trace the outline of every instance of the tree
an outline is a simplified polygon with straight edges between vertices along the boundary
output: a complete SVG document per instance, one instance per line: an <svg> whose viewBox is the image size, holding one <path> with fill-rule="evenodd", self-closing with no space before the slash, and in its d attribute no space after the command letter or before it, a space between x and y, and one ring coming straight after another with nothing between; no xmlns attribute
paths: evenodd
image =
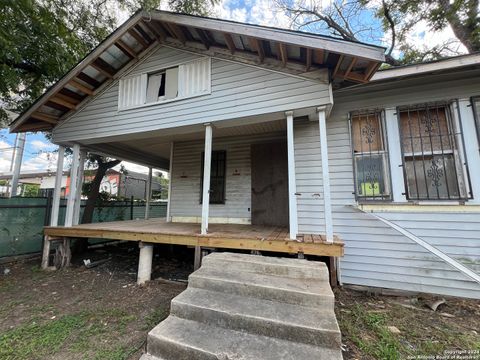
<svg viewBox="0 0 480 360"><path fill-rule="evenodd" d="M346 40L383 43L386 39L389 43L386 53L386 62L390 65L395 65L440 58L448 54L454 54L458 52L458 43L464 44L468 52L480 51L480 31L479 0L441 0L437 1L429 0L355 0L349 1L333 0L328 6L324 6L325 2L318 0L307 1L275 0L278 8L290 18L292 27L332 35ZM412 28L421 21L425 22L432 31L438 31L450 26L456 37L455 41L449 40L441 44L424 49L415 48L408 40L408 35Z"/></svg>

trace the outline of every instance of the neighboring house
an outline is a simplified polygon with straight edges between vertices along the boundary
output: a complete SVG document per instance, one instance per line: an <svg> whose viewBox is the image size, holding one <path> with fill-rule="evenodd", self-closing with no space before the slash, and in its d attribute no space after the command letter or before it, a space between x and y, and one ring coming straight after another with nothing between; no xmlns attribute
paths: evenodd
<svg viewBox="0 0 480 360"><path fill-rule="evenodd" d="M134 16L111 35L12 124L12 131L51 130L55 144L80 148L170 171L171 187L167 220L175 222L202 222L202 234L207 234L208 222L288 226L291 240L297 239L297 234L324 235L328 244L334 232L344 244L345 253L339 263L339 280L344 283L480 298L478 275L480 268L480 169L479 136L480 54L468 55L442 61L376 71L384 59L384 48L311 34L157 11Z"/></svg>
<svg viewBox="0 0 480 360"><path fill-rule="evenodd" d="M124 173L111 169L109 169L100 186L100 190L118 198L129 198L133 196L136 199L146 199L148 175L130 171ZM39 196L47 196L49 190L53 190L55 185L55 172L23 171L19 177L19 185L20 189L17 194L22 194L21 190L22 184L39 185ZM62 189L61 196L68 196L70 189L70 177L68 171L64 171L62 179ZM152 182L152 191L154 195L159 195L162 190L161 184L154 178ZM11 174L0 175L0 180L11 180ZM88 182L92 180L95 175L85 175L84 182ZM3 189L0 186L0 191Z"/></svg>

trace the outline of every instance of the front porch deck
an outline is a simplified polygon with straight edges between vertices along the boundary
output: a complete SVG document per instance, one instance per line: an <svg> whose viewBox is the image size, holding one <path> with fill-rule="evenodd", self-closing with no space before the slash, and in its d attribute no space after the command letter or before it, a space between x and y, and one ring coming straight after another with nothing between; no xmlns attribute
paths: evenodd
<svg viewBox="0 0 480 360"><path fill-rule="evenodd" d="M336 236L333 243L327 243L322 235L302 234L297 237L297 241L289 239L289 234L287 228L265 226L230 224L210 224L208 235L200 235L200 224L190 223L179 223L167 222L163 219L157 219L108 222L78 225L70 227L45 227L44 232L48 239L64 238L97 238L177 245L198 246L208 248L217 248L251 250L290 253L302 253L308 255L339 257L344 255L343 242Z"/></svg>

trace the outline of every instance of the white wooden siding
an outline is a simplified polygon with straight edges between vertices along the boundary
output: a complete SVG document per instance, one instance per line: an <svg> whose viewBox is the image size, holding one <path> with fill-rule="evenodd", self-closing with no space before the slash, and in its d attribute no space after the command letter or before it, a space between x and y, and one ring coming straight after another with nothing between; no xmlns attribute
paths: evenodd
<svg viewBox="0 0 480 360"><path fill-rule="evenodd" d="M226 181L225 204L210 204L209 217L214 218L222 218L232 222L251 223L251 144L257 142L266 142L277 140L286 141L286 133L262 134L233 138L215 138L215 130L213 136L213 150L226 150ZM175 143L172 175L171 216L175 218L201 218L200 192L201 166L201 158L204 147L204 142L200 140L187 142Z"/></svg>
<svg viewBox="0 0 480 360"><path fill-rule="evenodd" d="M54 129L53 138L56 142L80 140L150 131L167 128L261 115L268 113L282 113L288 110L324 105L330 102L328 85L237 63L212 59L211 94L151 105L118 112L118 81L116 81L83 108ZM165 47L160 47L124 77L137 75L186 63L202 57L190 53Z"/></svg>

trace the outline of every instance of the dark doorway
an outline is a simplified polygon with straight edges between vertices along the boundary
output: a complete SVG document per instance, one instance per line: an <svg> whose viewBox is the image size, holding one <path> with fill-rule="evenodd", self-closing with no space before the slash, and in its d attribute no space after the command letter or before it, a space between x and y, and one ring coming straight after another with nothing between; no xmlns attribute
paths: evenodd
<svg viewBox="0 0 480 360"><path fill-rule="evenodd" d="M276 142L272 143L253 144L251 147L251 169L252 173L251 177L252 187L252 224L257 225L261 225L288 226L288 173L287 150L286 142Z"/></svg>

